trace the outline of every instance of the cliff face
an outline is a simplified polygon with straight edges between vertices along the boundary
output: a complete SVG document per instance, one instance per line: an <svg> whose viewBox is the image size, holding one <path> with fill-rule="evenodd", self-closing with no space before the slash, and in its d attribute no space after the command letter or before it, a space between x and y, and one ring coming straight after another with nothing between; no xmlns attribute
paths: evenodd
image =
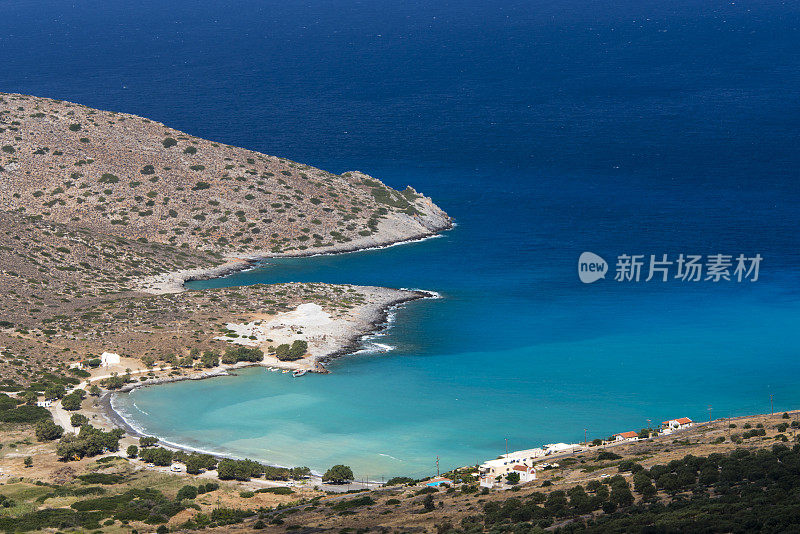
<svg viewBox="0 0 800 534"><path fill-rule="evenodd" d="M368 175L356 171L338 175L284 159L201 139L141 117L92 109L72 103L0 92L0 210L15 210L56 222L70 223L127 239L151 241L236 255L308 254L317 252L350 250L420 238L450 227L450 218L428 198L409 187L400 193Z"/></svg>

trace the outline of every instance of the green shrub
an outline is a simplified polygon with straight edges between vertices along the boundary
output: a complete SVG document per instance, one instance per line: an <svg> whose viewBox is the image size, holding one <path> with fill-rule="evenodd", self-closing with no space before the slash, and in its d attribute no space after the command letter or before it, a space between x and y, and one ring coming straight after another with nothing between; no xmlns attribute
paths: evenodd
<svg viewBox="0 0 800 534"><path fill-rule="evenodd" d="M331 482L335 484L341 484L353 480L354 476L350 467L342 464L337 464L328 469L322 478L323 482Z"/></svg>
<svg viewBox="0 0 800 534"><path fill-rule="evenodd" d="M610 460L617 460L622 458L621 456L615 453L605 450L601 450L598 454L596 459L597 461Z"/></svg>
<svg viewBox="0 0 800 534"><path fill-rule="evenodd" d="M63 436L56 447L57 454L60 459L69 461L70 460L96 456L106 451L113 452L119 450L119 441L125 432L120 429L115 429L108 432L95 428L88 424L84 424L81 428L78 435L70 434Z"/></svg>
<svg viewBox="0 0 800 534"><path fill-rule="evenodd" d="M294 361L300 359L307 352L308 346L307 342L303 340L294 340L291 346L287 344L281 344L276 347L276 358L282 361Z"/></svg>
<svg viewBox="0 0 800 534"><path fill-rule="evenodd" d="M222 357L222 363L227 364L233 364L241 361L256 362L262 361L264 356L263 352L259 348L240 346L232 347L226 350Z"/></svg>
<svg viewBox="0 0 800 534"><path fill-rule="evenodd" d="M72 411L80 410L82 402L82 397L77 391L63 397L61 402L62 406L65 410Z"/></svg>
<svg viewBox="0 0 800 534"><path fill-rule="evenodd" d="M51 419L51 414L46 408L37 406L23 405L13 409L0 411L0 421L4 422L21 423L35 423L42 420Z"/></svg>
<svg viewBox="0 0 800 534"><path fill-rule="evenodd" d="M36 423L35 432L36 438L40 441L52 441L60 438L64 434L64 429L60 426L56 424L51 420L43 420Z"/></svg>
<svg viewBox="0 0 800 534"><path fill-rule="evenodd" d="M139 439L139 446L143 448L151 447L158 443L158 438L151 436L141 436Z"/></svg>
<svg viewBox="0 0 800 534"><path fill-rule="evenodd" d="M174 454L173 462L174 461L185 463L187 474L198 474L203 470L210 470L215 468L218 460L213 456L209 454L199 453L187 453L180 451Z"/></svg>
<svg viewBox="0 0 800 534"><path fill-rule="evenodd" d="M168 466L172 464L173 458L173 452L167 449L160 447L150 448L142 449L139 456L142 461L159 466Z"/></svg>
<svg viewBox="0 0 800 534"><path fill-rule="evenodd" d="M87 484L96 484L111 485L120 483L125 480L124 476L119 474L97 473L89 473L87 474L80 475L76 478Z"/></svg>
<svg viewBox="0 0 800 534"><path fill-rule="evenodd" d="M331 505L331 508L335 510L340 511L348 510L352 508L371 505L375 503L374 499L368 495L348 500L339 501Z"/></svg>
<svg viewBox="0 0 800 534"><path fill-rule="evenodd" d="M219 525L225 525L238 523L247 518L255 515L254 511L228 508L215 508L211 514L211 520Z"/></svg>
<svg viewBox="0 0 800 534"><path fill-rule="evenodd" d="M227 459L221 459L217 465L217 472L220 480L234 480L245 481L249 480L253 477L260 477L265 471L265 467L259 463L248 459L243 460Z"/></svg>
<svg viewBox="0 0 800 534"><path fill-rule="evenodd" d="M198 494L208 493L216 490L219 488L219 484L215 482L207 482L209 483L198 485Z"/></svg>
<svg viewBox="0 0 800 534"><path fill-rule="evenodd" d="M179 501L185 499L195 499L198 494L197 487L190 485L184 485L178 492L176 498Z"/></svg>
<svg viewBox="0 0 800 534"><path fill-rule="evenodd" d="M167 137L162 141L162 145L166 148L169 148L177 145L177 141L173 138L171 137Z"/></svg>
<svg viewBox="0 0 800 534"><path fill-rule="evenodd" d="M100 529L99 519L103 518L103 514L95 512L78 512L74 510L63 508L49 508L30 512L14 517L0 516L0 530L7 532L19 532L36 531L46 529Z"/></svg>

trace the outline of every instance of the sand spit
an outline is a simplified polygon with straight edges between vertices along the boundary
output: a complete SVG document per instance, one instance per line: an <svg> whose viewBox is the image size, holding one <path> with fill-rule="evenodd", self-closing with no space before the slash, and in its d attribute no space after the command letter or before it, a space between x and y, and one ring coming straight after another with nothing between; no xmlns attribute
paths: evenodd
<svg viewBox="0 0 800 534"><path fill-rule="evenodd" d="M209 268L199 268L182 270L160 274L141 279L135 283L135 289L142 292L157 295L175 293L179 293L185 290L184 284L188 281L197 280L204 280L227 276L234 273L254 268L255 262L234 258L221 265Z"/></svg>
<svg viewBox="0 0 800 534"><path fill-rule="evenodd" d="M225 263L214 267L189 269L160 274L140 279L134 283L135 290L154 295L177 293L184 291L186 282L213 279L256 268L259 262L274 258L289 257L306 257L372 250L413 243L440 236L441 232L453 228L453 221L442 212L442 217L435 219L435 223L429 227L421 222L410 226L397 224L398 221L389 222L383 221L378 234L331 246L277 254L268 252L246 254L233 258L227 258Z"/></svg>

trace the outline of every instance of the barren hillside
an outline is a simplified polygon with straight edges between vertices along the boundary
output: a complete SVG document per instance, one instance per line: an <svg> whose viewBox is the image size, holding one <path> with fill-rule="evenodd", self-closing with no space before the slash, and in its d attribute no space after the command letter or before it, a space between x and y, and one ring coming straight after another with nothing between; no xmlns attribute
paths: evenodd
<svg viewBox="0 0 800 534"><path fill-rule="evenodd" d="M399 193L375 179L355 171L337 175L288 160L198 138L135 115L96 110L73 103L21 95L0 93L0 209L23 212L60 223L77 223L97 231L135 240L140 239L232 254L296 254L318 251L349 250L427 236L450 226L450 218L433 203L410 187Z"/></svg>

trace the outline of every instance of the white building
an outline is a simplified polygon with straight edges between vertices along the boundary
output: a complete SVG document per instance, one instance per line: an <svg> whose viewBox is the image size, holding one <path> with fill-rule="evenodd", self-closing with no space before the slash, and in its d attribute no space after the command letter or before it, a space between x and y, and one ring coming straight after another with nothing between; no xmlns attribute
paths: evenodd
<svg viewBox="0 0 800 534"><path fill-rule="evenodd" d="M479 466L479 473L482 477L487 476L493 478L499 476L503 476L512 470L515 465L524 465L533 466L535 459L545 456L546 452L545 449L539 448L524 450L512 452L497 459L485 462Z"/></svg>
<svg viewBox="0 0 800 534"><path fill-rule="evenodd" d="M675 419L662 422L662 428L665 433L671 433L672 431L684 429L693 426L693 421L685 416L681 418Z"/></svg>
<svg viewBox="0 0 800 534"><path fill-rule="evenodd" d="M580 448L580 445L576 444L557 443L555 444L549 444L544 446L545 454L546 455L556 454L568 452L572 452L576 449Z"/></svg>
<svg viewBox="0 0 800 534"><path fill-rule="evenodd" d="M48 408L51 407L52 403L52 400L45 400L41 401L37 401L37 406L42 407Z"/></svg>
<svg viewBox="0 0 800 534"><path fill-rule="evenodd" d="M634 431L628 431L620 433L613 435L615 441L638 441L638 433Z"/></svg>
<svg viewBox="0 0 800 534"><path fill-rule="evenodd" d="M119 364L120 362L120 355L115 353L103 352L100 357L101 363L102 366L107 367L110 365Z"/></svg>
<svg viewBox="0 0 800 534"><path fill-rule="evenodd" d="M489 474L481 474L479 480L480 487L492 488L497 487L502 488L506 488L510 487L507 481L507 475L511 473L515 473L519 475L519 483L522 484L536 480L536 472L535 467L521 464L510 466L510 469L503 475L493 476Z"/></svg>
<svg viewBox="0 0 800 534"><path fill-rule="evenodd" d="M520 478L519 483L525 483L530 482L536 480L536 475L535 468L523 465L517 465L513 467L513 472L519 474Z"/></svg>
<svg viewBox="0 0 800 534"><path fill-rule="evenodd" d="M536 448L517 451L509 453L496 459L487 461L480 465L478 469L481 486L490 488L500 485L505 485L504 477L511 472L520 473L520 483L531 481L536 479L534 465L537 459L556 454L573 452L580 449L580 445L575 444L557 443L546 445L542 448Z"/></svg>

